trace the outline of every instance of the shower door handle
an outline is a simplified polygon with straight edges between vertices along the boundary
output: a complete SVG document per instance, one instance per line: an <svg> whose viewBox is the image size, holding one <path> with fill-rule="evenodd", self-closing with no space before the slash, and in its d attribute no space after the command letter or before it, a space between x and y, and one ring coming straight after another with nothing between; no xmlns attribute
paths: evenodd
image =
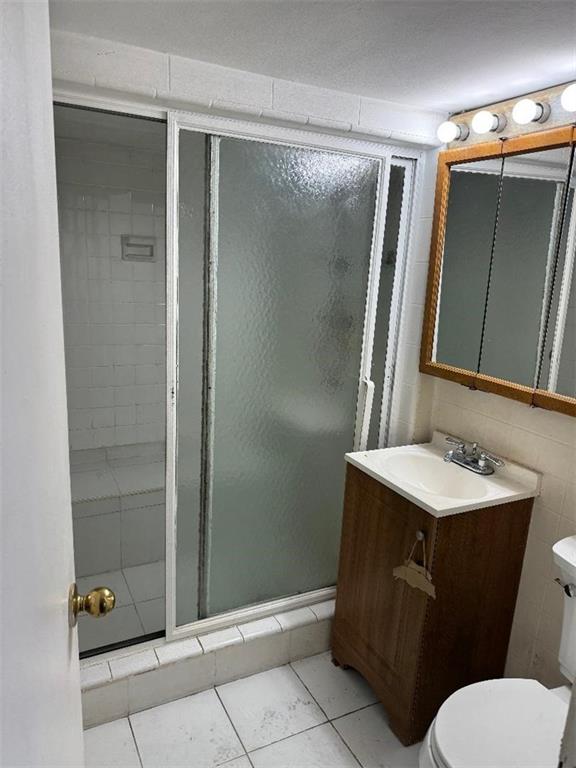
<svg viewBox="0 0 576 768"><path fill-rule="evenodd" d="M367 444L369 432L372 409L375 386L373 381L367 377L362 380L364 388L364 400L361 425L359 450L365 450Z"/></svg>
<svg viewBox="0 0 576 768"><path fill-rule="evenodd" d="M106 587L97 587L93 589L84 596L78 594L77 586L75 582L70 586L68 602L68 608L69 626L74 627L77 622L78 613L86 613L95 618L105 616L114 609L116 602L116 597L113 591Z"/></svg>

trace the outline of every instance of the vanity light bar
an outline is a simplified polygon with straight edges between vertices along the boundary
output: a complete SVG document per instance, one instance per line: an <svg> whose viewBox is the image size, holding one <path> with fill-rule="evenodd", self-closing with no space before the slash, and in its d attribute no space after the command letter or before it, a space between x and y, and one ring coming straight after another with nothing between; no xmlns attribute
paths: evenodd
<svg viewBox="0 0 576 768"><path fill-rule="evenodd" d="M567 86L564 90L561 95L561 105L564 110L568 112L576 112L576 83L572 83L571 85Z"/></svg>
<svg viewBox="0 0 576 768"><path fill-rule="evenodd" d="M470 132L468 126L464 123L456 123L452 121L446 121L441 123L437 130L438 139L443 143L449 143L456 140L463 141L468 137Z"/></svg>
<svg viewBox="0 0 576 768"><path fill-rule="evenodd" d="M487 110L481 110L474 115L471 125L473 131L477 134L483 134L491 132L498 132L502 131L506 124L506 119L503 115Z"/></svg>
<svg viewBox="0 0 576 768"><path fill-rule="evenodd" d="M504 102L488 109L480 110L474 114L469 113L462 115L460 120L452 119L441 123L437 131L438 140L446 144L458 141L465 141L470 135L470 131L479 136L490 133L499 133L508 125L504 110L509 116L510 102ZM561 91L559 86L535 94L535 98L526 97L517 101L511 110L512 122L519 126L530 125L536 123L545 123L551 116L551 102L557 103L558 95L561 109L567 112L576 112L576 83L571 83ZM555 106L554 123L558 123L559 117Z"/></svg>

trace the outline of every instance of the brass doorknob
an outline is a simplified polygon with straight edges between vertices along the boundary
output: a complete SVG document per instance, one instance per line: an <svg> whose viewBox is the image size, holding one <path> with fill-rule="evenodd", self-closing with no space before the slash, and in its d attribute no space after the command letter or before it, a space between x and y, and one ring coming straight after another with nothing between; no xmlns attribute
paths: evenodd
<svg viewBox="0 0 576 768"><path fill-rule="evenodd" d="M84 612L95 618L105 616L113 610L116 602L116 598L114 592L106 587L96 587L89 592L84 596L78 594L76 583L71 585L69 592L69 623L70 627L76 626L78 614Z"/></svg>

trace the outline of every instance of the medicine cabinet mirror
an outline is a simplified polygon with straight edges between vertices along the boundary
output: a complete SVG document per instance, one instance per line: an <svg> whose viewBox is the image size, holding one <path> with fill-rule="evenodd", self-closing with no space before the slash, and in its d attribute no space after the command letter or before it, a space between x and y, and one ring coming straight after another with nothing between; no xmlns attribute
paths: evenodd
<svg viewBox="0 0 576 768"><path fill-rule="evenodd" d="M463 149L449 149L439 155L434 220L420 371L458 382L472 388L495 393L531 404L576 416L576 305L574 267L576 255L576 167L574 148L576 130L572 126L510 139L490 142Z"/></svg>

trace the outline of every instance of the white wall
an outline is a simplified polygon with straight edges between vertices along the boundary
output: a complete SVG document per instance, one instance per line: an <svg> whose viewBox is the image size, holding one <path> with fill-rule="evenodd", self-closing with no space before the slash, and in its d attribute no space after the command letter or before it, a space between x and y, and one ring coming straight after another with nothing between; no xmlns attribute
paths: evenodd
<svg viewBox="0 0 576 768"><path fill-rule="evenodd" d="M368 135L419 144L437 145L436 126L446 117L445 113L413 109L389 102L264 76L105 40L61 31L52 31L52 72L56 86L82 85L101 92L130 94L134 98L176 108L219 113L241 113L250 117Z"/></svg>

